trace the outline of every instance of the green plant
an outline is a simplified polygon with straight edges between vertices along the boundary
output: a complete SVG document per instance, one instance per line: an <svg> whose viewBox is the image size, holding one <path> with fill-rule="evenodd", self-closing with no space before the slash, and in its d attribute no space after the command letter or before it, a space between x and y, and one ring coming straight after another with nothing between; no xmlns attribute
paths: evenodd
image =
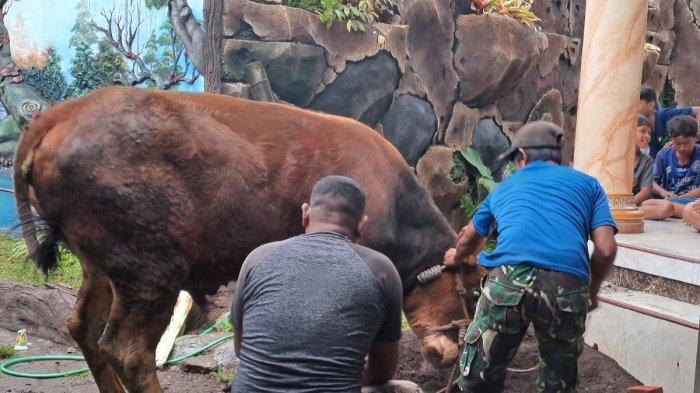
<svg viewBox="0 0 700 393"><path fill-rule="evenodd" d="M390 16L394 14L395 4L395 0L285 0L282 4L303 9L313 12L320 21L330 27L334 21L344 22L348 31L367 31L366 25L387 20ZM383 42L383 37L380 35L379 42Z"/></svg>
<svg viewBox="0 0 700 393"><path fill-rule="evenodd" d="M471 7L478 14L487 14L496 13L510 17L515 20L525 23L529 25L533 25L540 20L530 9L534 0L472 0Z"/></svg>
<svg viewBox="0 0 700 393"><path fill-rule="evenodd" d="M454 160L454 164L450 174L453 181L458 182L470 177L470 167L477 170L478 175L473 176L476 180L476 187L475 192L469 193L463 196L460 200L460 208L464 210L469 219L474 215L481 205L483 201L499 184L491 171L483 162L478 151L471 148L467 148L455 154ZM506 177L514 171L514 165L511 161L505 168L502 177Z"/></svg>
<svg viewBox="0 0 700 393"><path fill-rule="evenodd" d="M232 371L221 368L216 371L212 372L210 375L215 378L218 382L223 384L227 384L232 382L235 376L235 375Z"/></svg>
<svg viewBox="0 0 700 393"><path fill-rule="evenodd" d="M82 279L82 271L79 260L72 254L61 247L59 253L59 257L58 268L50 273L47 278L32 263L27 260L27 250L23 239L6 236L0 236L0 280L18 283L37 284L42 284L46 283L55 284L64 284L74 289L79 289Z"/></svg>
<svg viewBox="0 0 700 393"><path fill-rule="evenodd" d="M5 359L10 358L15 356L16 352L12 346L8 345L0 345L0 359Z"/></svg>

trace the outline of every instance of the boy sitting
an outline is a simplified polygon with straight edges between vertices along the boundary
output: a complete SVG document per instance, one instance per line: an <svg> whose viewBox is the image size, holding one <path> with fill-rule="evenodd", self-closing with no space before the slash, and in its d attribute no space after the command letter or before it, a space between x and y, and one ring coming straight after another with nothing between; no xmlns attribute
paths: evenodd
<svg viewBox="0 0 700 393"><path fill-rule="evenodd" d="M668 128L673 145L662 149L657 155L653 169L654 182L653 187L653 192L665 200L648 200L643 203L641 209L647 219L662 219L670 217L682 218L684 205L695 202L700 196L700 147L697 143L698 124L693 117L684 115L676 117L669 121Z"/></svg>
<svg viewBox="0 0 700 393"><path fill-rule="evenodd" d="M653 179L653 169L654 160L647 154L643 151L648 150L651 136L651 130L648 119L642 115L638 115L638 122L635 140L636 145L635 164L633 172L633 188L632 192L634 196L634 203L638 206L651 197L652 193Z"/></svg>

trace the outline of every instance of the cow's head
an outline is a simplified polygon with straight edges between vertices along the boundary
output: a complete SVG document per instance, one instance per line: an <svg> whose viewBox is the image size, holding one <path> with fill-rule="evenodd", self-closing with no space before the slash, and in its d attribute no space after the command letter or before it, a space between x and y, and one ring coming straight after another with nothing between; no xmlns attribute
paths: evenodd
<svg viewBox="0 0 700 393"><path fill-rule="evenodd" d="M480 281L486 272L482 267L466 267L460 272L446 270L435 280L425 285L417 285L404 299L404 311L414 333L420 338L422 354L431 364L437 367L449 367L454 363L459 355L457 341L457 330L441 331L432 331L432 329L447 325L451 322L465 318L461 301L457 293L458 284L456 274L462 274L468 301L469 319L473 317L477 296L474 292L479 290Z"/></svg>

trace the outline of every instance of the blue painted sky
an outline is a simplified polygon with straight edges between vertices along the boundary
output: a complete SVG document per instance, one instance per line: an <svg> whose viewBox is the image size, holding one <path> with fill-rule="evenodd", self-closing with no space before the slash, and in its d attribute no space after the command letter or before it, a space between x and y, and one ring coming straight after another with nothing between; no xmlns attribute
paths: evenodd
<svg viewBox="0 0 700 393"><path fill-rule="evenodd" d="M14 3L5 19L10 33L13 55L17 58L27 58L30 54L39 52L49 45L53 46L62 59L62 67L67 77L71 59L75 53L74 48L69 47L69 42L72 34L71 30L75 23L77 13L76 8L79 0L19 0ZM100 13L103 9L110 9L116 5L117 9L123 9L124 0L89 0L90 8L94 18L99 24L102 20ZM148 11L148 17L141 39L145 42L152 29L157 29L167 17L167 8L157 11ZM189 3L198 19L202 19L202 0L190 0ZM201 76L196 85L192 87L182 87L186 90L194 89L199 90L203 89Z"/></svg>

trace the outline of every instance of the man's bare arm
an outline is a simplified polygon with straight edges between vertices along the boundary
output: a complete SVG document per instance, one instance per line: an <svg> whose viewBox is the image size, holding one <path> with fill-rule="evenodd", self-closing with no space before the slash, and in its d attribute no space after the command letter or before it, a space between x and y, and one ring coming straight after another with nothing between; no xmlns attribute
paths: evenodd
<svg viewBox="0 0 700 393"><path fill-rule="evenodd" d="M235 331L234 340L234 349L236 356L236 357L240 358L241 349L242 345L242 331Z"/></svg>
<svg viewBox="0 0 700 393"><path fill-rule="evenodd" d="M652 193L651 188L647 187L643 187L634 197L634 201L637 206L641 205L643 201L644 201L648 199L652 196Z"/></svg>
<svg viewBox="0 0 700 393"><path fill-rule="evenodd" d="M455 248L450 250L446 253L444 262L447 267L458 267L460 263L465 263L469 265L475 265L476 263L475 259L468 260L465 258L478 254L485 246L487 238L483 237L477 233L472 224L471 223L464 227L463 227L458 236Z"/></svg>
<svg viewBox="0 0 700 393"><path fill-rule="evenodd" d="M384 384L392 378L396 372L398 361L399 341L387 343L381 342L374 342L370 350L362 378L363 386Z"/></svg>
<svg viewBox="0 0 700 393"><path fill-rule="evenodd" d="M597 302L596 297L603 280L607 275L614 261L617 250L617 245L614 236L614 229L610 226L602 226L593 230L591 234L591 239L594 245L594 249L591 258L591 282L589 290L592 304L591 309L597 307Z"/></svg>

